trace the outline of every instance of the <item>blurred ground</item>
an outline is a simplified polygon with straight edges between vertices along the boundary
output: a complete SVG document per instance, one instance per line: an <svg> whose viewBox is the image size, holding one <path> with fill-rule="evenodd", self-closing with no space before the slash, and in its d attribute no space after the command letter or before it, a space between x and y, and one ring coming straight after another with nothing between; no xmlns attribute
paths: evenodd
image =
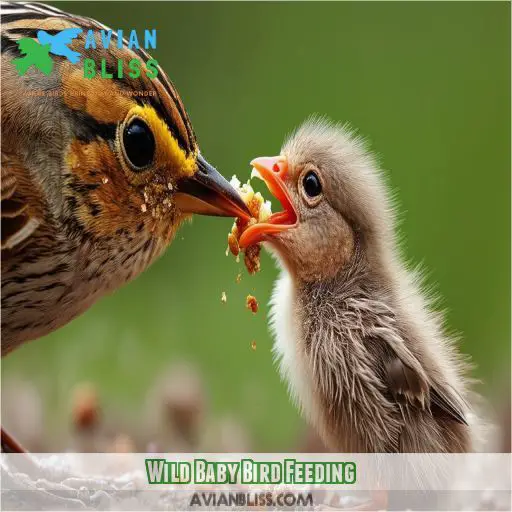
<svg viewBox="0 0 512 512"><path fill-rule="evenodd" d="M449 328L462 333L460 348L476 362L475 376L483 381L482 391L497 404L505 403L501 394L510 384L510 3L371 2L355 3L131 3L129 9L116 2L58 2L61 9L93 17L114 28L158 29L158 46L154 54L176 84L189 111L204 154L226 175L249 176L248 162L255 156L276 154L286 133L315 111L356 126L380 156L403 213L404 254L429 270L427 282L442 296ZM116 437L116 447L141 447L153 435L156 442L165 436L151 418L167 400L156 398L174 362L186 361L201 382L201 432L184 442L218 449L227 441L262 451L295 451L306 431L272 365L266 306L276 271L270 258L264 254L261 274L234 282L240 267L224 255L230 220L199 218L183 229L166 255L137 280L94 306L85 315L43 340L29 344L2 361L2 408L4 424L17 422L38 432L19 433L20 440L49 450L66 449L78 442L73 422L74 392L86 382L92 383L99 400L109 443ZM253 316L243 308L246 294L251 292L260 300L261 310ZM220 302L221 291L227 292L227 305ZM191 422L195 411L181 412ZM257 340L257 351L250 350L251 340ZM92 399L86 386L81 398ZM6 410L18 410L18 420ZM9 406L8 393L16 395Z"/></svg>
<svg viewBox="0 0 512 512"><path fill-rule="evenodd" d="M29 380L4 379L2 393L2 410L8 430L15 433L27 449L33 452L112 452L116 453L137 452L246 452L257 451L253 436L240 415L236 414L219 415L212 412L204 381L194 364L177 362L170 365L151 386L143 401L141 413L135 416L126 410L106 407L99 386L91 382L78 382L69 392L68 408L66 421L55 430L45 430L48 407L45 396ZM290 439L287 446L289 451L308 452L322 452L327 450L313 429L307 428L299 436Z"/></svg>

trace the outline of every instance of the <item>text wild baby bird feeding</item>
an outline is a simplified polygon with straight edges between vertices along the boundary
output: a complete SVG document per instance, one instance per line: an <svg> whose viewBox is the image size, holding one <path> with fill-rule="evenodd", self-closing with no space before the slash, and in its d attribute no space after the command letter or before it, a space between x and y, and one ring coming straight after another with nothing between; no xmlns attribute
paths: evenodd
<svg viewBox="0 0 512 512"><path fill-rule="evenodd" d="M359 140L342 127L322 121L311 121L303 125L284 145L280 156L257 158L251 163L285 210L268 217L264 222L252 223L239 235L239 247L245 248L265 242L277 255L282 265L282 273L275 286L271 309L271 320L275 341L274 349L283 379L287 382L291 396L305 416L317 429L328 447L335 452L464 452L472 450L474 427L463 360L442 328L441 318L431 310L414 273L409 272L399 257L392 203L375 162Z"/></svg>

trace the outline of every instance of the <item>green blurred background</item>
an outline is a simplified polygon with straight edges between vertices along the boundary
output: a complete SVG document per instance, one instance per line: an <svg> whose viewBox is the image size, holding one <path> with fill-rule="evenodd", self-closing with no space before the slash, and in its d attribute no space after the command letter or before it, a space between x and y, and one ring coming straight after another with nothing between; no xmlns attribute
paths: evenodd
<svg viewBox="0 0 512 512"><path fill-rule="evenodd" d="M495 396L509 387L510 361L510 3L402 3L272 3L58 2L59 9L95 18L114 29L158 29L158 45L153 54L175 83L190 114L204 154L228 177L235 173L243 177L250 173L249 162L254 156L278 154L283 137L313 112L348 122L369 140L388 174L399 203L405 255L429 271L427 280L443 298L449 328L462 333L461 350L473 357L484 394ZM44 407L44 436L51 448L63 448L61 441L70 427L70 393L79 381L96 383L106 417L113 410L130 425L142 424L148 409L148 392L173 361L191 361L200 373L206 397L205 422L229 416L241 424L254 450L276 451L295 450L305 429L273 367L267 321L267 304L276 274L274 262L264 254L261 274L234 281L242 266L224 255L230 219L197 218L181 230L169 251L138 279L92 307L87 313L45 339L26 345L2 362L2 378L5 385L17 379L34 384ZM244 309L244 298L251 291L262 304L257 316ZM219 299L223 290L229 299L224 306ZM252 339L258 343L255 352L249 347Z"/></svg>

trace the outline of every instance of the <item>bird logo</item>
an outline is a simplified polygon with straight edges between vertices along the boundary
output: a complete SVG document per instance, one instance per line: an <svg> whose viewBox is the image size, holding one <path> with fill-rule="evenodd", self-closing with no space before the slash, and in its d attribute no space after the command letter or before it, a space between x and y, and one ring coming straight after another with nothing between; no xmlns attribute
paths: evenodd
<svg viewBox="0 0 512 512"><path fill-rule="evenodd" d="M17 43L22 57L13 59L13 62L17 70L19 76L23 76L32 65L46 75L50 74L53 68L53 61L49 55L50 45L42 45L33 39L31 38L21 38Z"/></svg>
<svg viewBox="0 0 512 512"><path fill-rule="evenodd" d="M37 41L31 38L22 38L17 41L18 47L22 56L13 60L19 76L23 76L32 65L46 75L50 74L53 68L53 61L50 54L64 57L73 64L79 63L81 55L79 52L71 50L67 45L71 43L83 30L79 28L69 28L60 31L53 36L44 30L37 31Z"/></svg>
<svg viewBox="0 0 512 512"><path fill-rule="evenodd" d="M73 51L66 45L70 44L83 30L79 28L69 28L60 31L58 34L52 35L43 30L39 30L37 34L37 38L42 45L50 44L50 53L58 56L62 56L68 59L71 63L75 64L79 62L81 55L79 52Z"/></svg>

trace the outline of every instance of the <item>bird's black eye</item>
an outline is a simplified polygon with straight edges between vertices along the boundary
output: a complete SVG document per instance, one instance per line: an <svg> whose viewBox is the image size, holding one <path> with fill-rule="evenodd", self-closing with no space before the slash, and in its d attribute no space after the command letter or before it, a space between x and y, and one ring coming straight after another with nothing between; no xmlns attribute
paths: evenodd
<svg viewBox="0 0 512 512"><path fill-rule="evenodd" d="M321 194L322 190L322 186L319 178L314 171L310 171L303 177L303 185L305 193L311 198L316 197Z"/></svg>
<svg viewBox="0 0 512 512"><path fill-rule="evenodd" d="M155 141L154 136L147 124L141 118L135 118L127 123L123 131L123 145L125 154L134 171L141 171L153 162L155 151Z"/></svg>

